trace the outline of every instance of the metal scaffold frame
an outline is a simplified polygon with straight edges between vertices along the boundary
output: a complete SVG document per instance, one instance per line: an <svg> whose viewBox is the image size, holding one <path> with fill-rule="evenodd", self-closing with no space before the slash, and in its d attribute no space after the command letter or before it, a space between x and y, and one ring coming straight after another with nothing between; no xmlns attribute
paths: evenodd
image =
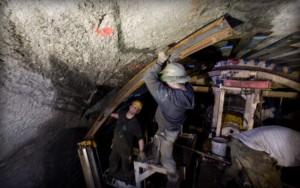
<svg viewBox="0 0 300 188"><path fill-rule="evenodd" d="M102 176L103 175L99 176L99 171L100 173L102 172L98 155L96 148L97 146L95 141L85 141L78 143L78 153L83 171L84 177L88 188L101 188L102 186L101 181L102 183Z"/></svg>

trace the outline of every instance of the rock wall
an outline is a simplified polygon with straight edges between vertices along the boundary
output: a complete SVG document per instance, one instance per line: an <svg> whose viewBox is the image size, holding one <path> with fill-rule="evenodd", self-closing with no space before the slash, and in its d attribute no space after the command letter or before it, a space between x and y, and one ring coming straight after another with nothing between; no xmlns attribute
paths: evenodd
<svg viewBox="0 0 300 188"><path fill-rule="evenodd" d="M262 0L245 2L230 0L213 2L206 0L190 0L186 1L178 0L151 1L145 0L49 0L26 0L22 1L8 0L0 0L0 114L0 187L31 187L81 187L85 186L76 150L76 142L81 141L91 124L80 117L81 113L94 103L93 97L96 92L101 93L99 100L115 88L121 87L145 66L155 58L157 49L177 42L226 13L241 19L245 24L237 28L237 35L241 36L244 31L268 31L273 28L273 24L280 23L281 14L285 15L294 7L286 1L266 1ZM274 15L278 21L272 22ZM275 27L277 32L281 27ZM283 8L288 5L287 9Z"/></svg>

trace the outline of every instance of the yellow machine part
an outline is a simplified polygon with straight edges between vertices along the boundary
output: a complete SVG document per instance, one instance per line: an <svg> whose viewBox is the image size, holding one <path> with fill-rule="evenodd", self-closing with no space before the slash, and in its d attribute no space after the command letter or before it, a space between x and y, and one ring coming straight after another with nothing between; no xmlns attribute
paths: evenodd
<svg viewBox="0 0 300 188"><path fill-rule="evenodd" d="M224 112L222 122L222 126L228 126L236 124L238 127L236 128L242 129L243 127L243 119L241 114L234 112Z"/></svg>
<svg viewBox="0 0 300 188"><path fill-rule="evenodd" d="M87 140L89 141L83 141L76 144L80 147L85 147L90 146L97 147L97 146L96 142L92 140Z"/></svg>

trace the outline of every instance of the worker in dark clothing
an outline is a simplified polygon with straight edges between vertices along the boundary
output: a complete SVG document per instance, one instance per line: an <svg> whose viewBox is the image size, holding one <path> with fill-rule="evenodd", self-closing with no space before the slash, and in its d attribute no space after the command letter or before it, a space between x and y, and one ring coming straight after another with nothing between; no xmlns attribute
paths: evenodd
<svg viewBox="0 0 300 188"><path fill-rule="evenodd" d="M133 142L135 137L137 138L140 152L138 155L138 160L143 161L146 159L144 151L144 141L141 126L139 122L135 116L139 113L142 108L142 104L139 100L134 100L130 106L128 111L122 111L118 113L111 113L111 117L118 119L116 127L114 131L114 135L112 143L112 150L109 159L109 169L108 173L113 176L118 172L120 159L121 161L121 174L124 175L126 179L130 178L125 175L129 175L128 171L131 160L132 151L133 147Z"/></svg>
<svg viewBox="0 0 300 188"><path fill-rule="evenodd" d="M167 169L167 176L168 180L167 187L179 187L178 178L178 174L175 162L173 158L173 147L174 143L182 129L183 124L186 118L186 109L194 109L194 93L191 85L187 83L191 78L186 73L185 68L179 63L168 63L162 72L161 69L162 65L167 61L168 57L165 52L159 52L157 63L153 65L153 66L146 75L144 79L147 87L153 97L158 104L155 116L155 119L158 124L158 129L154 137L154 142L152 152L153 156L158 158L154 160L160 161L163 167ZM160 72L162 74L160 78L159 77Z"/></svg>
<svg viewBox="0 0 300 188"><path fill-rule="evenodd" d="M229 144L231 151L231 165L226 168L224 174L221 179L221 187L226 187L230 181L240 173L244 171L246 173L254 187L282 187L281 178L281 167L291 167L300 166L300 133L286 127L273 125L272 125L255 128L251 130L238 133L232 135L232 139Z"/></svg>

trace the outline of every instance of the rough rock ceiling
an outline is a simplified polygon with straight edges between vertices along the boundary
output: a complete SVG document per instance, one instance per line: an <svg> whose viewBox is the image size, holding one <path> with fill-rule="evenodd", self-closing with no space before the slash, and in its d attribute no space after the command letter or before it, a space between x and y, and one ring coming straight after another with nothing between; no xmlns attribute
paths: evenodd
<svg viewBox="0 0 300 188"><path fill-rule="evenodd" d="M195 0L182 1L178 0L153 1L141 0L95 0L75 1L30 0L24 1L0 0L1 11L0 26L1 37L0 76L0 183L6 187L73 187L81 184L82 176L75 145L82 137L89 124L80 118L80 114L94 101L92 97L97 94L99 99L110 92L117 90L154 59L158 49L178 42L209 23L226 14L244 23L235 26L233 36L190 56L191 61L209 63L230 58L247 58L268 61L281 67L288 66L287 73L299 71L299 16L300 0L285 1L279 0L269 1L261 0L251 1L225 0L221 1Z"/></svg>

